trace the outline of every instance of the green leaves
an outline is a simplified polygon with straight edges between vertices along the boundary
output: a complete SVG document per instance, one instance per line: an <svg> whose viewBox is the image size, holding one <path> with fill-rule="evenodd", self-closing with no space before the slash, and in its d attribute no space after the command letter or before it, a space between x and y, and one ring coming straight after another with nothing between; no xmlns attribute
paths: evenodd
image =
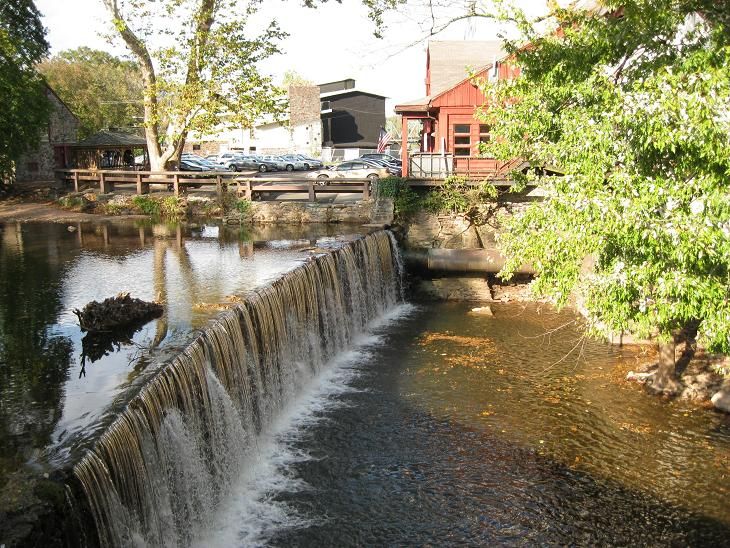
<svg viewBox="0 0 730 548"><path fill-rule="evenodd" d="M0 183L12 178L14 173L14 163L20 156L38 143L42 126L47 122L50 108L44 83L35 71L34 66L47 52L48 46L44 36L45 32L40 21L40 15L31 0L4 0L0 5L0 94L3 104L0 110Z"/></svg>
<svg viewBox="0 0 730 548"><path fill-rule="evenodd" d="M484 86L490 100L481 115L493 125L489 152L502 159L523 158L535 165L555 165L565 172L565 177L538 177L548 197L511 222L500 243L509 259L504 271L505 276L527 261L539 271L534 288L564 304L572 292L583 294L594 332L634 331L642 335L657 334L665 336L693 321L700 320L699 338L713 350L730 352L730 143L730 47L727 20L696 17L695 12L710 9L712 3L671 0L604 2L604 14L567 9L554 12L564 32L539 36L528 49L516 51L515 63L524 70L520 79Z"/></svg>
<svg viewBox="0 0 730 548"><path fill-rule="evenodd" d="M164 169L166 163L178 157L189 134L213 134L234 127L249 127L263 114L278 114L283 111L282 92L259 68L262 61L279 52L278 43L286 34L273 21L266 27L253 29L249 21L258 9L259 1L238 2L231 0L104 0L117 31L138 62L144 84L146 105L144 116L153 169Z"/></svg>
<svg viewBox="0 0 730 548"><path fill-rule="evenodd" d="M54 90L80 119L80 139L109 127L122 128L133 127L142 125L143 110L142 97L143 87L139 66L134 62L123 60L102 51L82 47L77 49L64 51L38 65L38 71L43 75Z"/></svg>

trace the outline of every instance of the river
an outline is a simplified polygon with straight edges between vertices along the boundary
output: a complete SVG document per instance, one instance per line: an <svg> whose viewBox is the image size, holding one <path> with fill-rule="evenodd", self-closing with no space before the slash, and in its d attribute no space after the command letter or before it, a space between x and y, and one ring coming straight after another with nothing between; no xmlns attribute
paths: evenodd
<svg viewBox="0 0 730 548"><path fill-rule="evenodd" d="M190 462L172 463L168 473L149 463L162 463L157 457L134 464L150 488L172 481L161 499L172 512L202 510L192 526L157 513L153 497L108 538L154 546L160 539L199 546L360 546L360 545L724 545L730 543L730 420L726 416L687 402L666 401L624 381L626 372L648 358L640 348L618 348L582 337L580 318L546 305L492 304L494 316L470 314L470 306L450 303L395 302L396 281L378 280L376 267L383 264L388 238L382 238L339 255L337 261L320 262L276 287L279 293L257 293L257 302L212 330L206 327L224 304L243 298L308 261L313 252L342 248L356 237L355 231L269 229L265 233L214 225L3 225L0 271L3 479L28 463L46 469L76 462L125 407L126 395L163 378L159 365L188 345L202 328L207 342L179 362L171 379L191 378L194 370L211 402L196 404L229 436L216 442L228 453L222 457L202 447L208 436L195 419L169 408L150 433L124 430L132 443L150 444L150 435L168 463L175 447ZM71 311L88 301L131 290L135 297L161 298L167 305L164 317L91 356ZM223 341L226 327L260 326L283 337L285 324L296 328L281 339L264 340L262 332ZM109 490L89 474L98 461L87 459L81 475L90 494ZM231 379L252 374L250 391L236 401ZM259 344L263 357L234 366L237 354ZM163 389L149 389L144 404L161 410ZM361 293L383 286L383 298L365 301ZM97 452L99 460L126 448L112 444ZM213 456L215 471L205 471L200 455ZM111 525L117 501L101 511ZM292 289L310 292L320 309ZM210 491L212 485L225 485L223 494Z"/></svg>

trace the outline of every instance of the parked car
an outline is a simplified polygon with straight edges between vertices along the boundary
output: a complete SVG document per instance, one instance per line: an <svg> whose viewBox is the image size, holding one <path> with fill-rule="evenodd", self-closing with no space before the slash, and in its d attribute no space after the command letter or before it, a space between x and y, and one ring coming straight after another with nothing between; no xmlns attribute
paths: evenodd
<svg viewBox="0 0 730 548"><path fill-rule="evenodd" d="M275 170L283 171L287 169L287 163L283 160L277 156L269 155L264 155L262 156L258 156L258 158L275 166Z"/></svg>
<svg viewBox="0 0 730 548"><path fill-rule="evenodd" d="M270 157L254 156L248 157L252 163L259 172L275 171L279 170L279 166L283 163L280 161L274 160Z"/></svg>
<svg viewBox="0 0 730 548"><path fill-rule="evenodd" d="M385 178L391 175L386 168L370 164L363 161L355 160L343 162L338 165L328 169L314 171L307 175L310 178L316 178L319 184L324 185L333 179L368 179L372 182L376 182L381 178Z"/></svg>
<svg viewBox="0 0 730 548"><path fill-rule="evenodd" d="M277 158L284 162L284 168L286 171L303 170L309 170L309 165L300 159L295 155L282 155Z"/></svg>
<svg viewBox="0 0 730 548"><path fill-rule="evenodd" d="M210 171L209 168L191 159L188 158L184 158L180 160L178 167L180 171L196 171L194 172Z"/></svg>
<svg viewBox="0 0 730 548"><path fill-rule="evenodd" d="M388 171L391 176L400 177L402 173L401 168L395 164L383 159L372 159L360 158L359 160L364 162L369 165L373 166L382 167L388 170Z"/></svg>
<svg viewBox="0 0 730 548"><path fill-rule="evenodd" d="M304 155L298 154L292 155L297 158L303 162L305 166L304 168L305 170L314 169L321 169L324 167L324 163L320 160Z"/></svg>
<svg viewBox="0 0 730 548"><path fill-rule="evenodd" d="M367 159L384 160L389 163L397 165L398 167L402 167L402 161L395 157L385 153L368 153L362 155L359 159Z"/></svg>
<svg viewBox="0 0 730 548"><path fill-rule="evenodd" d="M204 167L212 171L226 171L228 168L219 164L193 154L184 154L181 156L181 160L183 160Z"/></svg>
<svg viewBox="0 0 730 548"><path fill-rule="evenodd" d="M233 152L229 151L218 155L217 160L219 164L227 165L227 163L232 159L243 155L243 152Z"/></svg>
<svg viewBox="0 0 730 548"><path fill-rule="evenodd" d="M229 169L233 171L239 171L249 169L257 169L258 165L253 162L250 156L239 155L226 160L223 165Z"/></svg>

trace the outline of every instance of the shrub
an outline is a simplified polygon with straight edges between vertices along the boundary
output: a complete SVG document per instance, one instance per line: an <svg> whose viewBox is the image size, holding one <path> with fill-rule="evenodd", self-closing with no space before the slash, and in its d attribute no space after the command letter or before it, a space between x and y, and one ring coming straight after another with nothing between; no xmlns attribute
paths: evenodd
<svg viewBox="0 0 730 548"><path fill-rule="evenodd" d="M178 218L184 216L186 212L186 202L177 196L167 196L160 201L160 212L164 217L173 218Z"/></svg>
<svg viewBox="0 0 730 548"><path fill-rule="evenodd" d="M138 209L144 214L152 216L159 216L160 212L160 203L152 198L148 196L144 195L141 195L132 197L132 203L134 207Z"/></svg>
<svg viewBox="0 0 730 548"><path fill-rule="evenodd" d="M251 209L251 202L246 199L240 199L235 202L235 207L236 211L242 215L245 215L249 213Z"/></svg>
<svg viewBox="0 0 730 548"><path fill-rule="evenodd" d="M104 214L109 215L120 215L126 213L127 209L124 205L117 203L110 203L105 204L103 208Z"/></svg>
<svg viewBox="0 0 730 548"><path fill-rule="evenodd" d="M376 193L381 196L393 199L395 215L400 219L405 220L422 208L422 200L416 192L410 188L406 179L398 177L388 177L380 180L377 184Z"/></svg>
<svg viewBox="0 0 730 548"><path fill-rule="evenodd" d="M79 196L63 196L57 202L62 208L74 211L82 211L87 208L87 201L83 197Z"/></svg>

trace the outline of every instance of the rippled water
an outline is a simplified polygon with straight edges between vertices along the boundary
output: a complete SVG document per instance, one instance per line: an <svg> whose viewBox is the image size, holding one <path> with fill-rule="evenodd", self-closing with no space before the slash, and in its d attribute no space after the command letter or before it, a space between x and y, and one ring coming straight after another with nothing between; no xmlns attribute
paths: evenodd
<svg viewBox="0 0 730 548"><path fill-rule="evenodd" d="M216 527L195 540L199 546L510 545L621 545L730 546L730 421L728 417L688 403L663 401L622 380L644 358L638 350L620 349L581 339L575 316L543 306L494 305L494 317L471 315L467 306L447 304L400 306L371 328L355 347L338 357L292 402L268 439L259 440L257 459L237 481L235 495L217 515ZM80 225L72 233L63 225L2 225L0 265L0 479L26 461L67 457L63 450L85 436L115 407L109 402L146 376L228 300L278 276L308 258L307 248L340 245L332 233L273 230L263 233L222 227L114 224ZM167 302L165 316L91 357L71 309L122 291Z"/></svg>
<svg viewBox="0 0 730 548"><path fill-rule="evenodd" d="M472 316L464 305L421 305L404 319L390 324L330 373L349 388L326 380L297 406L297 419L282 428L258 476L243 482L238 499L221 519L221 528L205 542L221 546L263 544L282 546L419 545L666 545L721 546L730 543L730 422L727 417L687 403L663 401L622 380L643 356L635 352L581 339L573 315L538 306L496 305L494 317Z"/></svg>
<svg viewBox="0 0 730 548"><path fill-rule="evenodd" d="M69 447L76 447L100 427L102 417L115 413L114 398L123 394L130 385L141 380L162 360L189 339L192 330L201 326L226 303L252 289L269 282L307 259L316 248L340 245L347 238L348 228L307 227L232 228L218 225L173 225L144 223L84 223L75 225L37 223L0 225L0 488L7 475L26 462L65 461ZM124 339L95 341L80 331L73 309L124 292L146 300L157 299L165 304L165 314Z"/></svg>

